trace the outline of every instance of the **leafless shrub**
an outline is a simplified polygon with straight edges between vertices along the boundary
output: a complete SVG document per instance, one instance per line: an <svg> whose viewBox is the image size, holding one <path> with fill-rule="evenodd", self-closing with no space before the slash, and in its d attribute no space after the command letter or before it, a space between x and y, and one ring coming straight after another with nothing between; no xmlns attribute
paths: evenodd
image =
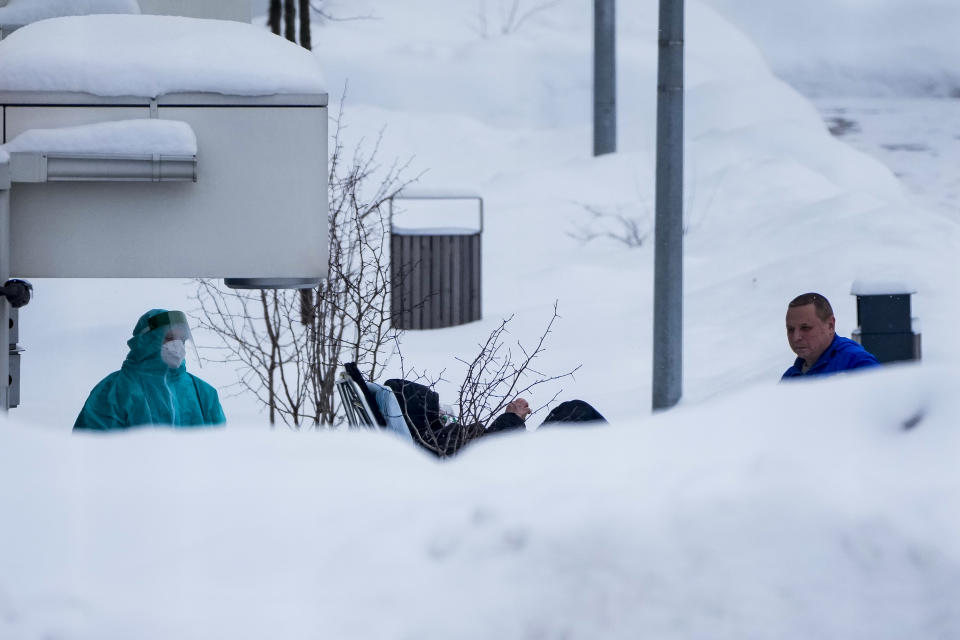
<svg viewBox="0 0 960 640"><path fill-rule="evenodd" d="M559 319L558 306L555 301L552 316L532 347L526 346L518 340L513 347L508 344L509 328L514 316L503 319L488 335L472 358L456 358L465 368L463 379L457 391L456 403L459 408L458 421L462 424L478 424L486 426L516 397L527 394L540 385L573 376L580 366L559 374L547 374L535 368L534 361L546 351L546 343L555 323ZM535 412L550 404L559 395L559 391L552 398L537 408Z"/></svg>
<svg viewBox="0 0 960 640"><path fill-rule="evenodd" d="M418 437L423 445L441 458L452 456L469 442L484 435L485 430L513 399L529 393L540 385L573 376L580 366L560 374L547 374L534 367L534 361L546 351L546 342L555 322L560 318L555 302L550 320L531 348L526 347L518 340L514 348L508 345L509 328L514 316L503 319L478 346L478 350L472 358L454 358L465 367L463 379L458 388L454 404L457 408L456 422L435 433L428 430ZM433 388L441 381L448 382L444 377L446 370L431 376L427 372L407 367L398 344L398 356L400 360L402 378ZM532 413L538 412L553 402L563 390L559 390Z"/></svg>
<svg viewBox="0 0 960 640"><path fill-rule="evenodd" d="M652 232L652 226L648 210L644 216L639 216L629 214L631 208L619 205L612 211L591 205L583 204L583 208L589 215L588 222L580 226L567 234L584 243L599 239L606 239L621 243L630 248L639 247L645 242Z"/></svg>
<svg viewBox="0 0 960 640"><path fill-rule="evenodd" d="M452 403L458 407L457 421L461 424L487 426L514 398L528 393L540 385L570 377L580 369L580 365L561 374L548 374L534 368L534 361L547 350L547 339L560 316L557 312L557 303L554 302L552 315L533 346L526 346L518 340L513 347L507 343L513 315L502 320L478 346L478 350L472 358L455 357L456 361L464 366L463 378L457 390L456 400ZM435 376L413 369L406 369L401 366L404 378L432 387L445 379L446 370ZM534 413L549 405L562 392L558 391L552 398L537 408Z"/></svg>
<svg viewBox="0 0 960 640"><path fill-rule="evenodd" d="M309 0L310 9L313 16L319 19L320 23L335 21L347 21L371 19L375 18L374 14L354 15L345 15L339 12L336 6L339 3L334 0Z"/></svg>
<svg viewBox="0 0 960 640"><path fill-rule="evenodd" d="M537 2L525 2L525 0L497 0L489 3L495 6L490 7L487 0L479 0L477 7L473 29L480 37L487 39L499 36L505 36L516 32L533 17L559 4L560 0L541 0Z"/></svg>
<svg viewBox="0 0 960 640"><path fill-rule="evenodd" d="M514 315L504 319L479 346L479 350L471 360L456 358L467 368L458 392L459 420L460 424L473 424L488 425L516 397L527 394L540 385L573 376L581 365L561 374L548 374L534 368L534 360L546 351L546 341L559 315L556 301L550 320L532 348L525 347L520 341L516 342L516 352L504 342ZM534 413L548 405L560 394L559 390L551 399L537 408Z"/></svg>
<svg viewBox="0 0 960 640"><path fill-rule="evenodd" d="M419 369L414 366L409 366L405 358L403 350L399 338L399 334L394 337L394 347L393 352L399 362L400 377L405 380L418 383L433 389L442 382L449 382L445 377L446 368L437 373L432 373L423 369Z"/></svg>
<svg viewBox="0 0 960 640"><path fill-rule="evenodd" d="M291 427L332 425L338 423L335 404L335 382L338 369L343 362L355 361L369 379L378 379L391 355L391 346L397 343L397 331L391 328L389 300L390 268L385 255L388 245L389 223L386 202L407 184L401 178L408 165L381 166L375 161L382 137L382 131L368 154L363 152L364 141L359 142L350 159L345 158L341 134L343 126L343 102L333 124L335 130L329 164L329 199L328 222L329 243L328 278L317 288L305 291L276 290L234 291L208 279L197 282L198 324L219 338L218 356L211 359L236 365L239 390L253 393L268 410L271 425L280 420Z"/></svg>

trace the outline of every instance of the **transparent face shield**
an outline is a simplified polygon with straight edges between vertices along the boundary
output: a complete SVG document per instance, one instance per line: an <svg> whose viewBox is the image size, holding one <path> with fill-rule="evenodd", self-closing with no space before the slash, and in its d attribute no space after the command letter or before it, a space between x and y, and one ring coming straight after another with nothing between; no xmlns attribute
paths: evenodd
<svg viewBox="0 0 960 640"><path fill-rule="evenodd" d="M164 336L161 349L168 350L164 345L177 341L181 341L185 350L191 353L198 365L202 367L197 349L190 330L186 315L180 311L168 311L148 318L147 327L142 333L153 331L161 332Z"/></svg>

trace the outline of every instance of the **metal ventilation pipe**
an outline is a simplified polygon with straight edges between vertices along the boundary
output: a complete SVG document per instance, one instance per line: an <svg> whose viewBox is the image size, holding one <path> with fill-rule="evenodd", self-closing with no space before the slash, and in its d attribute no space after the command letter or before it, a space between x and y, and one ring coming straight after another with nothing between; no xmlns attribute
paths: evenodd
<svg viewBox="0 0 960 640"><path fill-rule="evenodd" d="M30 152L11 152L10 157L12 182L56 182L152 182L185 181L197 182L197 156L129 155L107 155Z"/></svg>

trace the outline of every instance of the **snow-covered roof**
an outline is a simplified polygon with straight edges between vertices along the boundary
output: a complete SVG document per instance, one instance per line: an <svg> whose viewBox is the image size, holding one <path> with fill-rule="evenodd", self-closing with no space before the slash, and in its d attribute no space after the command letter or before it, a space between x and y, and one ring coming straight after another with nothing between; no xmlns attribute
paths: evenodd
<svg viewBox="0 0 960 640"><path fill-rule="evenodd" d="M326 93L322 68L316 57L308 51L262 28L238 22L149 15L91 15L55 18L26 25L0 42L0 92L75 92L104 96L135 96L152 98L171 93L214 93L243 96L290 94L322 95Z"/></svg>
<svg viewBox="0 0 960 640"><path fill-rule="evenodd" d="M0 25L24 25L41 20L57 17L96 14L140 14L140 8L137 0L9 0L5 6L0 6Z"/></svg>
<svg viewBox="0 0 960 640"><path fill-rule="evenodd" d="M151 119L140 119L108 122L51 129L33 129L25 131L0 148L0 152L35 152L58 153L134 155L158 154L170 156L192 156L197 154L197 139L190 125L180 121Z"/></svg>
<svg viewBox="0 0 960 640"><path fill-rule="evenodd" d="M856 279L851 286L851 294L856 296L881 295L899 295L916 293L916 288L902 281L863 279Z"/></svg>

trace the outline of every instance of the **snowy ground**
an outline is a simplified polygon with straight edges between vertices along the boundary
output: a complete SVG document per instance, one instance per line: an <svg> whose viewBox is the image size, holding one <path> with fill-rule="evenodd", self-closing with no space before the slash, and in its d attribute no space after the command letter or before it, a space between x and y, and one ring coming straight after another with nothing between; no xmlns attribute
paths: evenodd
<svg viewBox="0 0 960 640"><path fill-rule="evenodd" d="M746 33L759 47L775 72L807 95L822 97L960 97L960 74L956 62L960 57L960 42L956 37L957 17L955 0L770 0L705 0Z"/></svg>
<svg viewBox="0 0 960 640"><path fill-rule="evenodd" d="M842 140L880 160L889 167L907 188L911 200L930 210L939 211L960 221L960 176L955 169L960 163L960 100L944 98L893 98L848 97L844 98L817 98L815 103L830 126Z"/></svg>
<svg viewBox="0 0 960 640"><path fill-rule="evenodd" d="M228 428L193 435L150 429L109 438L73 437L67 431L90 386L121 363L132 324L148 307L191 307L189 284L165 281L38 281L36 300L22 312L23 402L0 433L0 509L14 526L0 527L0 638L332 637L687 638L951 638L960 636L960 522L957 517L957 405L960 226L935 193L950 173L924 153L925 170L899 181L887 166L830 136L815 106L771 74L757 48L719 15L697 2L688 2L685 359L684 406L650 417L652 242L631 250L614 242L581 243L569 235L589 221L584 205L652 222L656 2L620 3L620 154L597 159L589 157L590 3L563 0L509 36L480 38L476 2L366 0L349 5L378 19L330 23L314 33L334 97L348 78L348 143L386 128L381 158L412 158L428 186L466 185L483 193L486 209L483 322L405 338L405 356L430 369L447 368L505 315L516 313L515 337L536 337L558 299L562 317L540 366L549 371L584 364L562 395L586 397L614 422L610 428L521 434L480 443L450 464L437 464L398 441L369 434L269 432L249 397L224 397ZM796 293L818 289L834 301L841 335L855 328L852 280L864 277L907 280L919 289L913 305L924 332L924 362L820 383L778 386L774 382L791 361L782 328L785 303ZM869 135L870 145L927 144L938 135L913 132L891 138ZM235 377L229 368L206 366L199 374L224 390ZM857 112L862 133L874 116Z"/></svg>
<svg viewBox="0 0 960 640"><path fill-rule="evenodd" d="M706 0L755 42L775 73L812 99L832 129L836 123L845 142L887 164L907 187L912 200L926 208L959 217L957 180L951 168L960 152L960 80L956 62L960 57L960 44L956 37L956 4L951 0L810 0L800 3L789 0L769 0L760 4L749 0Z"/></svg>
<svg viewBox="0 0 960 640"><path fill-rule="evenodd" d="M547 430L480 441L452 464L436 465L398 439L378 435L218 430L193 434L148 429L115 437L66 436L17 424L4 428L0 459L5 488L0 503L7 524L0 533L0 636L7 639L326 638L604 638L849 639L956 638L960 633L960 532L956 377L958 370L926 366L893 369L840 380L747 389L702 406L607 427Z"/></svg>

